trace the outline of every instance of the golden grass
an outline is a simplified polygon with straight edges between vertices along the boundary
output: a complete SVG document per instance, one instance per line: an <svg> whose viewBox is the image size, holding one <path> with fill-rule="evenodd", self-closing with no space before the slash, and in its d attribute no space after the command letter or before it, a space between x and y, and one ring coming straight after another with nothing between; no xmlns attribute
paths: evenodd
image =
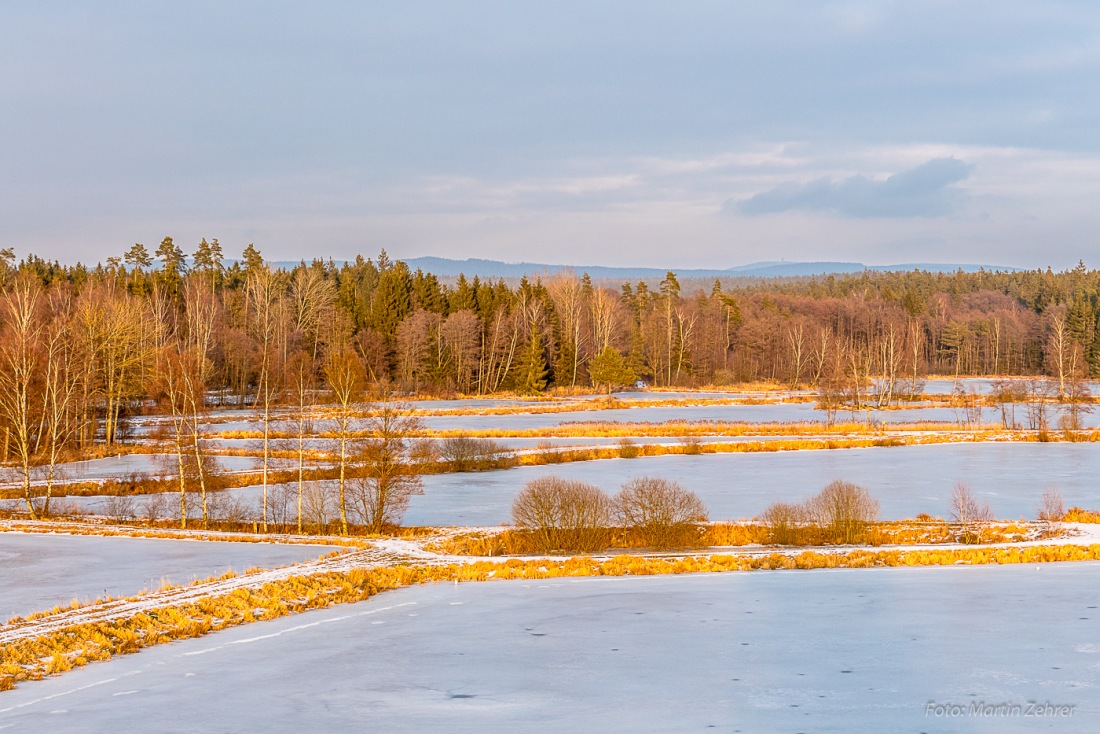
<svg viewBox="0 0 1100 734"><path fill-rule="evenodd" d="M863 422L842 422L828 426L821 421L759 423L735 421L693 421L675 420L665 422L611 422L593 421L566 424L542 428L516 429L503 428L426 430L419 431L415 435L425 438L471 437L476 438L528 438L639 437L726 436L808 436L921 432L942 432L963 433L978 430L1006 434L1015 433L1001 430L993 423L978 429L962 429L954 422L897 423L885 426ZM238 430L209 434L213 438L241 438L254 439L263 437L259 432ZM312 438L335 438L335 434L321 433ZM368 433L358 432L355 437L366 437ZM294 437L280 434L278 438L285 439Z"/></svg>
<svg viewBox="0 0 1100 734"><path fill-rule="evenodd" d="M1066 522L1072 522L1094 524L1100 523L1100 513L1083 509L1078 507L1071 507L1065 514L1062 520Z"/></svg>
<svg viewBox="0 0 1100 734"><path fill-rule="evenodd" d="M458 533L427 544L425 549L435 553L472 556L528 555L535 552L534 542L527 531L507 528L499 531L472 531ZM869 528L867 545L957 544L960 530L958 525L939 520L925 521L906 520L876 522ZM760 546L770 544L770 530L765 524L757 522L718 522L698 525L682 548L706 548ZM1057 535L1045 525L1014 522L994 522L982 526L977 532L976 544L995 544L1021 542ZM640 534L621 528L614 528L609 532L610 542L606 550L642 549L647 547ZM824 534L804 533L799 545L825 545Z"/></svg>
<svg viewBox="0 0 1100 734"><path fill-rule="evenodd" d="M805 450L825 450L874 447L891 447L962 442L981 442L991 440L987 434L972 432L963 436L926 435L853 438L849 437L796 439L753 442L690 442L678 444L633 444L627 447L627 452L622 445L579 448L566 448L558 450L524 454L517 457L517 465L535 466L615 458L635 458L641 456L685 455L739 453L760 453Z"/></svg>

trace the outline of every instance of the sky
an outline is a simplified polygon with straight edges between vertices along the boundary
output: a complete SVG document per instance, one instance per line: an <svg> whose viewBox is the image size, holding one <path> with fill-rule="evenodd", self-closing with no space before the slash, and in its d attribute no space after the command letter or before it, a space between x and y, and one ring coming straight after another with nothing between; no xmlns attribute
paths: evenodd
<svg viewBox="0 0 1100 734"><path fill-rule="evenodd" d="M139 241L152 249L168 234L188 253L202 237L219 239L229 257L253 242L268 260L343 259L386 249L392 258L434 256L585 265L722 268L760 261L950 262L1063 269L1091 259L1100 227L1100 2L965 2L664 1L288 2L82 2L6 0L0 4L0 246L64 262L105 260Z"/></svg>

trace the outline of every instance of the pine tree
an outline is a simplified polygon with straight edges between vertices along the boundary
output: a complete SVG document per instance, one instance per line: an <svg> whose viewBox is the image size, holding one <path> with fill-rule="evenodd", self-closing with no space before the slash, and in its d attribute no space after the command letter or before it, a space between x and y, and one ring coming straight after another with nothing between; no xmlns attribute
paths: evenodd
<svg viewBox="0 0 1100 734"><path fill-rule="evenodd" d="M124 261L134 269L147 268L152 265L152 260L145 246L140 243L136 243L124 254Z"/></svg>
<svg viewBox="0 0 1100 734"><path fill-rule="evenodd" d="M535 394L544 390L547 384L548 371L541 334L536 330L532 330L527 346L516 368L515 388L517 392L525 394Z"/></svg>
<svg viewBox="0 0 1100 734"><path fill-rule="evenodd" d="M222 249L217 239L213 239L209 243L203 237L193 257L193 263L195 271L208 274L213 288L224 269L222 262Z"/></svg>
<svg viewBox="0 0 1100 734"><path fill-rule="evenodd" d="M634 371L630 368L622 354L612 346L608 346L598 355L590 361L588 368L594 387L605 386L610 396L614 387L629 385L635 381L636 377Z"/></svg>
<svg viewBox="0 0 1100 734"><path fill-rule="evenodd" d="M179 294L183 274L185 270L185 261L184 254L180 248L175 245L171 237L165 237L156 252L156 256L162 261L159 277L160 282L164 285L169 295L175 295Z"/></svg>
<svg viewBox="0 0 1100 734"><path fill-rule="evenodd" d="M259 250L255 247L253 243L249 243L244 250L242 256L245 263L245 270L250 273L263 267L264 260Z"/></svg>

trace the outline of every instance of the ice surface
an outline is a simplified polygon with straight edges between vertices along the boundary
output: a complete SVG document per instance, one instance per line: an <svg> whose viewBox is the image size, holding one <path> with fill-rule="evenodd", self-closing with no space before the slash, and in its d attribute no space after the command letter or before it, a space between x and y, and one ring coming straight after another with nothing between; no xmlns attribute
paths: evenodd
<svg viewBox="0 0 1100 734"><path fill-rule="evenodd" d="M966 481L978 499L988 503L999 518L1034 517L1044 488L1053 487L1062 492L1066 507L1100 508L1100 491L1095 478L1100 475L1100 445L1091 443L967 443L904 447L761 453L678 455L594 461L486 472L425 476L423 496L413 497L404 523L411 525L493 525L508 521L512 501L527 480L552 475L588 481L612 493L631 477L643 475L667 477L696 492L709 508L711 519L726 520L759 515L772 501L798 501L819 491L834 478L865 485L880 502L882 518L912 517L922 512L948 517L951 493L956 481Z"/></svg>
<svg viewBox="0 0 1100 734"><path fill-rule="evenodd" d="M950 395L959 389L965 392L976 392L982 394L987 394L991 392L995 380L991 378L959 378L958 380L944 379L926 380L924 386L924 394L929 395ZM1086 384L1094 395L1100 392L1100 382L1092 381L1087 381ZM1015 378L1008 378L1011 383L1018 386L1025 382L1025 379Z"/></svg>
<svg viewBox="0 0 1100 734"><path fill-rule="evenodd" d="M433 415L423 417L424 427L435 430L515 430L549 428L567 423L608 422L632 423L640 422L694 421L759 422L825 422L825 412L816 409L814 403L768 403L764 404L746 404L642 407L548 413L519 413L499 415ZM926 421L957 423L965 417L961 409L942 407L916 407L896 410L871 411L871 420L876 423L893 424ZM258 421L243 419L238 421L206 425L203 429L218 432L260 430L263 426ZM837 416L838 421L866 422L868 413L862 410L853 415L850 411L840 411ZM982 415L983 422L999 423L999 414L991 408L984 408ZM1018 406L1017 421L1024 421L1024 407ZM1096 424L1096 417L1086 415L1083 419L1086 424ZM365 422L352 422L356 428L364 428ZM325 421L314 421L318 427L325 427Z"/></svg>
<svg viewBox="0 0 1100 734"><path fill-rule="evenodd" d="M55 468L55 481L60 482L89 481L101 481L109 479L126 479L133 474L143 474L152 477L173 476L177 470L177 458L175 454L124 454L118 456L57 464ZM256 470L262 465L262 460L253 456L215 456L222 472L244 472ZM21 476L17 468L7 467L0 474L0 486L20 486ZM296 462L287 459L271 458L268 465L280 468L296 466ZM44 483L47 467L41 466L35 468L34 481Z"/></svg>
<svg viewBox="0 0 1100 734"><path fill-rule="evenodd" d="M425 475L423 496L412 496L404 525L469 526L497 525L509 521L511 503L527 481L547 474L591 482L612 494L630 478L644 475L670 478L699 494L714 521L756 517L773 501L799 501L818 492L829 482L838 478L865 486L879 501L883 519L911 518L922 512L948 518L951 493L957 480L967 482L980 502L988 502L997 518L1034 518L1044 489L1057 488L1062 494L1066 505L1100 510L1100 443L999 443L991 442L879 448L663 456L590 461L492 471ZM105 513L110 506L106 497L64 497L64 502L93 513ZM262 487L254 485L224 491L259 508ZM296 483L287 488L296 497Z"/></svg>
<svg viewBox="0 0 1100 734"><path fill-rule="evenodd" d="M816 409L813 403L780 403L752 405L739 404L723 405L645 407L602 410L535 414L429 416L424 418L425 427L436 430L529 429L554 427L565 423L586 422L619 422L623 423L685 421L763 422L825 422L825 413ZM872 411L872 421L892 424L931 421L956 423L961 414L952 408L914 408L900 410ZM839 412L838 421L866 421L866 411L859 411L853 420L851 412ZM983 412L986 420L997 421L990 409Z"/></svg>
<svg viewBox="0 0 1100 734"><path fill-rule="evenodd" d="M380 595L370 601L243 627L152 649L0 693L0 725L30 732L144 731L627 732L800 732L935 732L1096 731L1100 726L1100 618L1095 590L1100 568L1096 563L1047 565L764 572L704 576L603 578L427 586ZM937 718L925 714L928 702L1026 705L1030 701L1076 706L1068 719L1038 719L1021 716Z"/></svg>
<svg viewBox="0 0 1100 734"><path fill-rule="evenodd" d="M146 589L157 589L165 580L178 585L230 571L242 572L251 567L271 568L318 557L335 550L330 546L234 542L216 542L141 538L2 532L0 536L0 623L16 614L25 614L71 603L74 598L87 601L103 595L115 596L132 595Z"/></svg>

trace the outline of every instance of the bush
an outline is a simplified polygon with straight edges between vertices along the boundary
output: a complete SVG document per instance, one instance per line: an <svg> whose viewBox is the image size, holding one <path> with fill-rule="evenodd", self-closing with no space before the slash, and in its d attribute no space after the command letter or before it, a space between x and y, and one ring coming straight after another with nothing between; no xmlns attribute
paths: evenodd
<svg viewBox="0 0 1100 734"><path fill-rule="evenodd" d="M795 545L803 542L805 534L803 526L806 520L806 510L804 505L784 502L777 502L768 506L762 515L761 520L768 530L768 539L770 543L785 545Z"/></svg>
<svg viewBox="0 0 1100 734"><path fill-rule="evenodd" d="M1043 491L1038 514L1038 520L1046 522L1059 522L1065 517L1066 513L1061 493L1057 489L1049 488Z"/></svg>
<svg viewBox="0 0 1100 734"><path fill-rule="evenodd" d="M134 498L128 495L115 495L106 497L103 501L102 506L102 514L108 517L118 520L131 520L137 517L137 510Z"/></svg>
<svg viewBox="0 0 1100 734"><path fill-rule="evenodd" d="M616 509L624 527L638 532L650 548L666 548L699 544L701 535L696 524L707 520L707 509L696 494L681 487L678 483L661 478L639 477L625 483L615 500Z"/></svg>
<svg viewBox="0 0 1100 734"><path fill-rule="evenodd" d="M496 468L507 451L505 447L493 440L462 436L446 438L439 442L438 448L440 460L446 464L451 471L460 472L491 468Z"/></svg>
<svg viewBox="0 0 1100 734"><path fill-rule="evenodd" d="M163 518L169 517L171 512L169 497L164 493L155 493L147 496L142 504L140 511L142 518L153 525Z"/></svg>
<svg viewBox="0 0 1100 734"><path fill-rule="evenodd" d="M556 444L550 441L541 441L535 447L537 454L540 458L541 462L545 464L556 464L563 463L566 459L564 452L558 449Z"/></svg>
<svg viewBox="0 0 1100 734"><path fill-rule="evenodd" d="M961 526L959 540L967 544L980 542L980 536L981 526L993 520L993 514L988 504L979 504L966 483L960 481L956 483L952 493L951 501L952 507L952 519Z"/></svg>
<svg viewBox="0 0 1100 734"><path fill-rule="evenodd" d="M513 502L512 513L513 524L529 533L537 552L571 551L582 552L599 550L607 546L610 535L609 527L612 515L612 503L606 494L597 487L583 482L548 476L529 481Z"/></svg>
<svg viewBox="0 0 1100 734"><path fill-rule="evenodd" d="M687 455L697 455L703 453L703 444L700 437L691 435L693 436L683 436L678 439L682 447L683 453Z"/></svg>
<svg viewBox="0 0 1100 734"><path fill-rule="evenodd" d="M619 457L626 459L638 458L640 452L638 447L635 442L628 437L623 437L619 443Z"/></svg>
<svg viewBox="0 0 1100 734"><path fill-rule="evenodd" d="M816 496L810 499L807 505L808 514L812 519L827 535L832 542L840 544L848 544L861 542L865 539L868 526L877 519L879 504L866 489L852 483L836 480L829 484Z"/></svg>
<svg viewBox="0 0 1100 734"><path fill-rule="evenodd" d="M1100 524L1100 513L1087 510L1076 506L1068 509L1062 519L1066 522L1086 523L1095 524Z"/></svg>

